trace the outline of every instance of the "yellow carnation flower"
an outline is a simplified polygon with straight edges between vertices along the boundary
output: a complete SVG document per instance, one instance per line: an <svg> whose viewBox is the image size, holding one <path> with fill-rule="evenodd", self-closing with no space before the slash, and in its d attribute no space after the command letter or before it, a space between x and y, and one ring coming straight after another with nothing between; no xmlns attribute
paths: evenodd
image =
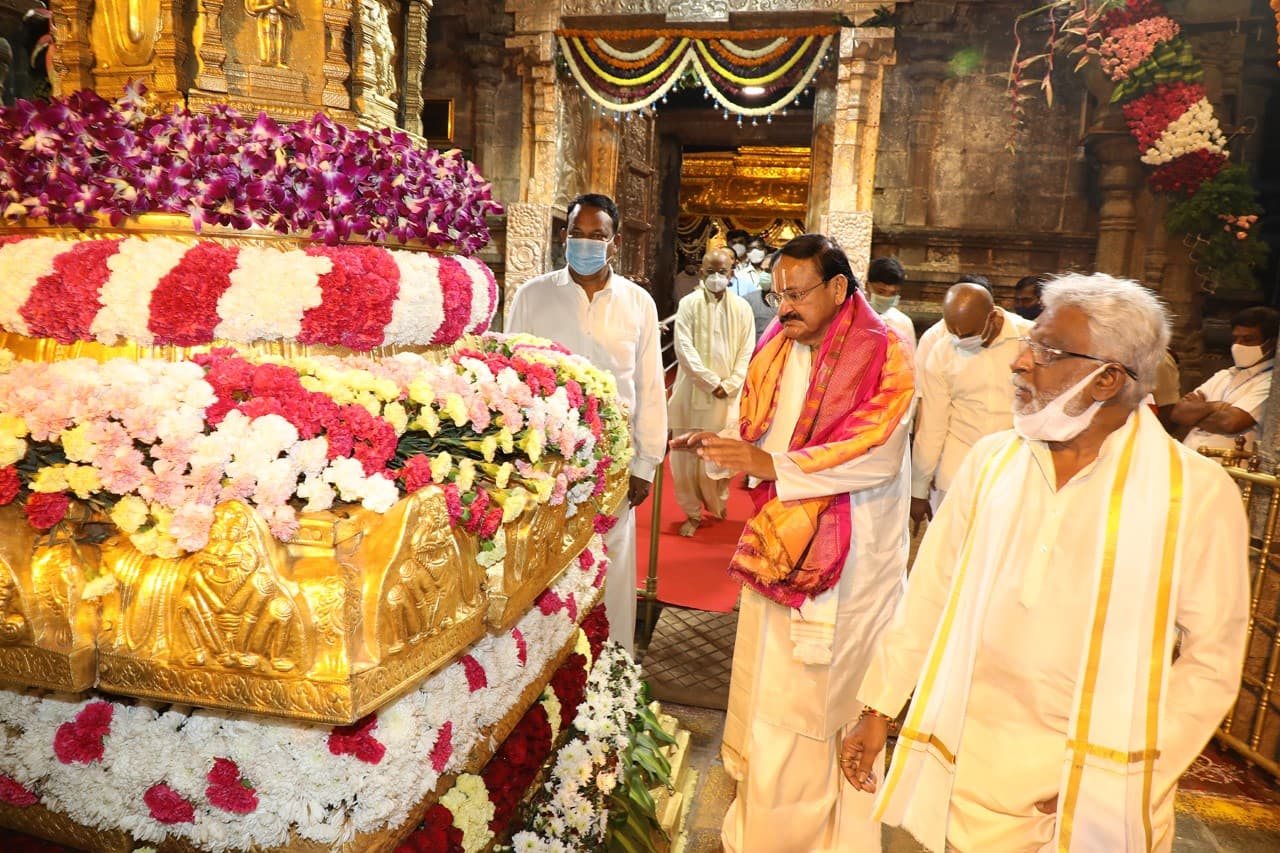
<svg viewBox="0 0 1280 853"><path fill-rule="evenodd" d="M120 499L112 509L110 515L111 519L122 532L129 534L136 532L148 519L149 515L147 506L145 501L135 495L126 495Z"/></svg>
<svg viewBox="0 0 1280 853"><path fill-rule="evenodd" d="M384 407L381 416L391 424L397 435L402 435L406 430L408 426L408 418L407 413L402 403L397 401L387 403Z"/></svg>
<svg viewBox="0 0 1280 853"><path fill-rule="evenodd" d="M432 386L425 378L420 376L414 379L410 384L408 388L409 399L413 402L425 406L431 404L435 399L435 392Z"/></svg>
<svg viewBox="0 0 1280 853"><path fill-rule="evenodd" d="M0 466L10 466L15 464L26 455L27 443L24 439L8 435L0 434Z"/></svg>
<svg viewBox="0 0 1280 853"><path fill-rule="evenodd" d="M69 488L64 465L55 465L40 468L29 485L32 492L53 493L65 491Z"/></svg>
<svg viewBox="0 0 1280 853"><path fill-rule="evenodd" d="M465 425L468 421L468 413L466 404L460 395L455 393L450 393L446 397L443 409L444 414L453 420L454 424L459 427Z"/></svg>
<svg viewBox="0 0 1280 853"><path fill-rule="evenodd" d="M84 465L68 465L65 470L65 477L69 488L81 499L86 499L103 487L97 471L92 466Z"/></svg>

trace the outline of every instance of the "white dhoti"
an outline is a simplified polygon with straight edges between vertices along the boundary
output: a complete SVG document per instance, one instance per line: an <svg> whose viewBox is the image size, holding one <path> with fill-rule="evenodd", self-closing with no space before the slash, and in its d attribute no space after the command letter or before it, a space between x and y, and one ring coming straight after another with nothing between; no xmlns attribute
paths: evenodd
<svg viewBox="0 0 1280 853"><path fill-rule="evenodd" d="M725 515L729 493L729 480L713 478L709 475L707 464L696 453L672 453L669 458L676 502L688 518L701 521L705 510L713 517L722 519ZM672 429L673 435L681 435L699 430L703 427L681 427Z"/></svg>
<svg viewBox="0 0 1280 853"><path fill-rule="evenodd" d="M615 514L619 521L603 536L609 562L606 576L604 599L610 630L609 639L622 645L630 653L634 653L634 639L636 612L636 531L635 512L625 498Z"/></svg>

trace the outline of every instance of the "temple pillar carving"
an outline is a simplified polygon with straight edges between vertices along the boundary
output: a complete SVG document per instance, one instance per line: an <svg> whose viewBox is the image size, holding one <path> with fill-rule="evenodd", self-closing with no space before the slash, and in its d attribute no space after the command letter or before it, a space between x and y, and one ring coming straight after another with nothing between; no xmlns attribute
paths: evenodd
<svg viewBox="0 0 1280 853"><path fill-rule="evenodd" d="M507 47L519 54L518 70L522 81L520 199L507 204L507 238L504 289L506 305L510 305L512 295L521 284L546 270L547 254L559 181L558 157L562 126L561 91L555 64L554 30L558 20L557 13L538 8L535 0L528 0L529 10L517 11L516 34L507 39Z"/></svg>
<svg viewBox="0 0 1280 853"><path fill-rule="evenodd" d="M359 116L359 124L370 129L396 125L399 92L396 46L390 30L390 15L384 0L359 0L353 19L353 50L351 88L355 111Z"/></svg>
<svg viewBox="0 0 1280 853"><path fill-rule="evenodd" d="M92 0L50 0L52 30L58 34L57 50L53 54L53 72L52 89L55 97L64 96L76 91L94 88L94 58L90 43L91 15L94 5Z"/></svg>
<svg viewBox="0 0 1280 853"><path fill-rule="evenodd" d="M815 109L815 135L813 171L811 177L808 225L836 238L844 248L856 273L863 276L869 259L871 244L871 213L885 66L895 62L893 29L870 28L841 33L834 85L834 107L820 89Z"/></svg>
<svg viewBox="0 0 1280 853"><path fill-rule="evenodd" d="M489 174L486 160L497 139L497 124L498 90L504 78L503 66L505 57L505 50L501 44L493 42L481 35L478 42L465 46L462 52L470 66L474 95L472 110L473 120L473 141L474 159L482 174Z"/></svg>
<svg viewBox="0 0 1280 853"><path fill-rule="evenodd" d="M406 21L404 29L405 39L403 49L405 56L404 67L406 71L402 86L403 128L411 133L422 135L423 79L428 54L427 35L428 19L434 0L410 0L405 11ZM481 150L477 145L477 152Z"/></svg>
<svg viewBox="0 0 1280 853"><path fill-rule="evenodd" d="M929 225L930 197L929 190L933 183L934 157L941 120L939 108L939 93L946 77L947 63L941 60L913 61L905 69L905 75L911 82L915 101L910 120L910 140L908 146L908 171L909 191L904 203L904 224L916 226Z"/></svg>
<svg viewBox="0 0 1280 853"><path fill-rule="evenodd" d="M1133 253L1137 223L1137 194L1142 184L1143 177L1134 142L1126 130L1108 128L1091 134L1086 143L1099 162L1098 183L1102 199L1098 214L1098 240L1095 261L1095 270L1118 276L1128 277L1140 274L1141 270L1135 269Z"/></svg>

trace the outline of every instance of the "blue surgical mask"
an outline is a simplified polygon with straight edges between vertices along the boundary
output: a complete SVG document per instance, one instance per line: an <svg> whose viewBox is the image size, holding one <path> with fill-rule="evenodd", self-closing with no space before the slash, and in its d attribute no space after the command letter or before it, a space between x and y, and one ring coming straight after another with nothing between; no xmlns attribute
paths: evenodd
<svg viewBox="0 0 1280 853"><path fill-rule="evenodd" d="M579 275L588 276L595 274L607 263L609 245L609 241L569 237L566 242L566 260L569 267Z"/></svg>
<svg viewBox="0 0 1280 853"><path fill-rule="evenodd" d="M757 280L757 285L761 291L767 291L771 290L772 284L772 277L770 271L761 271Z"/></svg>

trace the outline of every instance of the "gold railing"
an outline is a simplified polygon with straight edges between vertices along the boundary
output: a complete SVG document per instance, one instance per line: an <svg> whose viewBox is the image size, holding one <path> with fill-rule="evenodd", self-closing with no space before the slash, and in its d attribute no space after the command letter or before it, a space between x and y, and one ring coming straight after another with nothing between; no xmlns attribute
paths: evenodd
<svg viewBox="0 0 1280 853"><path fill-rule="evenodd" d="M1277 675L1280 668L1280 552L1280 544L1277 540L1277 521L1280 517L1280 476L1257 472L1258 460L1241 450L1201 450L1204 455L1217 459L1238 484L1253 533L1250 543L1250 617L1247 637L1245 666L1236 703L1216 733L1219 741L1274 777L1280 778L1280 694L1276 690Z"/></svg>

